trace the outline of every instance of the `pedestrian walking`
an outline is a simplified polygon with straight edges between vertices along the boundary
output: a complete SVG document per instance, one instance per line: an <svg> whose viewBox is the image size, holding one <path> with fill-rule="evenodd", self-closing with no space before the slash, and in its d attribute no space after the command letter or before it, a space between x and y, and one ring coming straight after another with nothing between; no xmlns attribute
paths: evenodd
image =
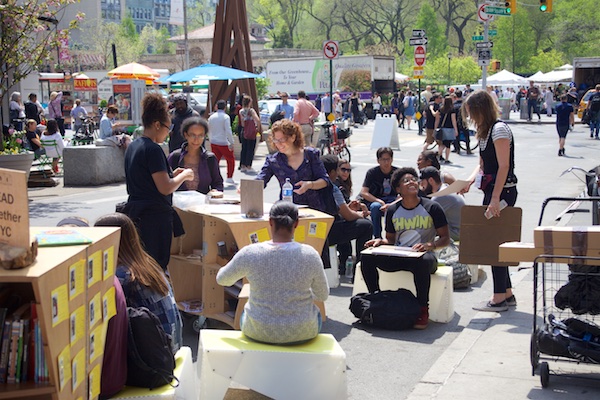
<svg viewBox="0 0 600 400"><path fill-rule="evenodd" d="M567 134L569 129L573 129L574 123L574 109L572 105L568 103L568 99L566 94L562 94L560 98L561 102L556 108L556 126L559 138L559 145L558 156L565 156L565 151L564 147Z"/></svg>
<svg viewBox="0 0 600 400"><path fill-rule="evenodd" d="M233 179L235 167L235 161L233 149L234 145L234 140L231 127L231 120L229 115L225 112L226 104L225 100L217 100L217 111L210 116L208 120L209 128L208 132L212 151L217 159L217 164L220 162L221 158L225 158L227 165L227 174L226 183L233 185L237 184Z"/></svg>

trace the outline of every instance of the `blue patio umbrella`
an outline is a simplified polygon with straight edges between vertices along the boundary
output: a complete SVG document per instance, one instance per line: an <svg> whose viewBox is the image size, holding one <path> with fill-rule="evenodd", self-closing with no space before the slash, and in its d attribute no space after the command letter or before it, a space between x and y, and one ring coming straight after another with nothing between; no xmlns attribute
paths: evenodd
<svg viewBox="0 0 600 400"><path fill-rule="evenodd" d="M259 75L245 71L236 69L214 64L205 64L173 74L166 79L167 81L172 82L208 81L213 80L233 80L244 79L259 78Z"/></svg>

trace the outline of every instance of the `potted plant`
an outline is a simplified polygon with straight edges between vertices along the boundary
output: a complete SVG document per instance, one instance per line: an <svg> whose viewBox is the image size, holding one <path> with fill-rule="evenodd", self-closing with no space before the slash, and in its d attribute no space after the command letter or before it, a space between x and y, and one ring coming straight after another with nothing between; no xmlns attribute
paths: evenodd
<svg viewBox="0 0 600 400"><path fill-rule="evenodd" d="M11 127L3 132L2 148L0 150L0 168L3 168L19 170L26 172L28 180L34 156L34 152L28 151L25 145L27 140L26 138L25 131L17 131Z"/></svg>

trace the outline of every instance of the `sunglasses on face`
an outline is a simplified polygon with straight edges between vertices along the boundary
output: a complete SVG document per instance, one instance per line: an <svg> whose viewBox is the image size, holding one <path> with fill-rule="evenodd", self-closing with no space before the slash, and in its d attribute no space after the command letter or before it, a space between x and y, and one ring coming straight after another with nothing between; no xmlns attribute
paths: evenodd
<svg viewBox="0 0 600 400"><path fill-rule="evenodd" d="M340 170L343 172L350 173L351 171L351 169L349 168L345 168L341 167Z"/></svg>

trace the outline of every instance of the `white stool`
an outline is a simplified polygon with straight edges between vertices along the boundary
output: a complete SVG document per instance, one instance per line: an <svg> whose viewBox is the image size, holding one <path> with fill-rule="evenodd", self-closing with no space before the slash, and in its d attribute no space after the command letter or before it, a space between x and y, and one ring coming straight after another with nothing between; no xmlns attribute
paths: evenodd
<svg viewBox="0 0 600 400"><path fill-rule="evenodd" d="M327 280L329 288L336 288L340 285L339 274L339 264L337 252L337 246L335 245L329 247L329 254L330 264L331 268L324 269Z"/></svg>
<svg viewBox="0 0 600 400"><path fill-rule="evenodd" d="M175 355L176 367L173 374L179 379L179 384L176 388L170 385L166 385L150 390L146 388L131 387L127 386L115 396L110 399L122 399L169 400L197 400L198 396L196 390L196 375L194 372L194 366L190 347L181 347ZM173 381L174 386L177 381Z"/></svg>
<svg viewBox="0 0 600 400"><path fill-rule="evenodd" d="M200 383L200 400L220 400L224 398L231 382L235 382L271 398L291 400L317 399L330 400L347 398L345 353L331 334L320 334L313 340L305 344L293 346L280 346L263 344L250 341L239 331L213 330L203 329L200 334L197 369Z"/></svg>
<svg viewBox="0 0 600 400"><path fill-rule="evenodd" d="M446 323L452 320L454 314L453 297L453 271L452 267L442 266L438 266L436 273L431 276L431 282L429 294L429 319L435 322ZM406 288L416 295L416 291L412 272L406 271L386 272L379 269L379 284L381 290L396 290L400 288ZM357 265L354 283L353 294L369 292L363 278L360 263Z"/></svg>

